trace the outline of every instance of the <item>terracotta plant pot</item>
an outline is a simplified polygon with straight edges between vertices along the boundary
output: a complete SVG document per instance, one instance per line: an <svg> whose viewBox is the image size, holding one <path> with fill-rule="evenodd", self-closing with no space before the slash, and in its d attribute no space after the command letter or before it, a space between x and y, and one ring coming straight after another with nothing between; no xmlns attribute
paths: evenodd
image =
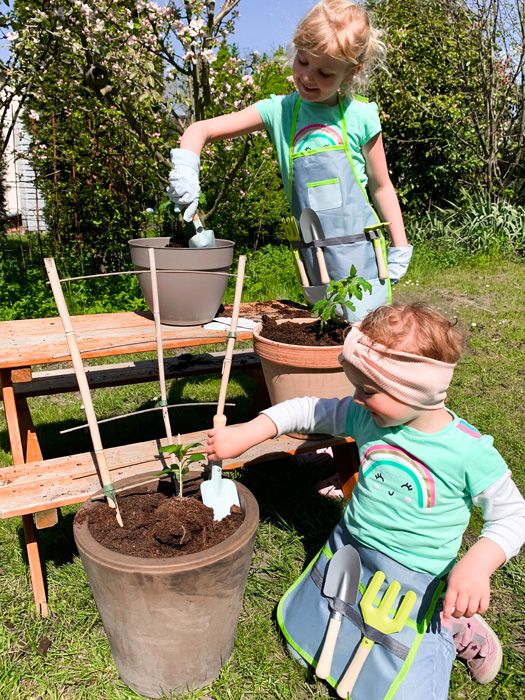
<svg viewBox="0 0 525 700"><path fill-rule="evenodd" d="M260 358L268 391L273 404L292 398L309 395L324 398L342 398L351 392L351 387L338 360L343 346L309 346L288 344L274 341L261 336L261 323L253 331L253 349ZM312 319L286 319L286 322L303 323Z"/></svg>
<svg viewBox="0 0 525 700"><path fill-rule="evenodd" d="M215 317L223 298L228 280L227 274L233 261L234 241L216 239L216 246L212 248L177 248L167 247L169 237L134 239L128 241L132 260L135 270L149 270L149 262L148 249L154 247L158 284L160 319L162 323L170 325L199 325L209 322ZM148 307L152 310L153 306L150 275L148 271L137 276Z"/></svg>
<svg viewBox="0 0 525 700"><path fill-rule="evenodd" d="M182 693L209 685L219 674L220 670L231 654L252 554L259 513L257 501L247 488L235 481L245 518L239 529L224 541L199 553L160 559L142 558L121 554L103 547L91 536L85 514L102 505L93 501L85 503L75 517L73 528L74 536L111 648L114 661L121 678L133 690L147 697L157 698L172 693ZM131 480L136 483L152 475L142 475ZM120 483L130 484L130 479L115 483L117 490Z"/></svg>

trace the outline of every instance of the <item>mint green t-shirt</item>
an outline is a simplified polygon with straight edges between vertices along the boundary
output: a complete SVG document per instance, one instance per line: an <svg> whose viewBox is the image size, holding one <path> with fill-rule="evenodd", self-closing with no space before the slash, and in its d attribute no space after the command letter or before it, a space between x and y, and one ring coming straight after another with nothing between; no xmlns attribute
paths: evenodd
<svg viewBox="0 0 525 700"><path fill-rule="evenodd" d="M438 433L424 433L404 425L390 428L379 428L364 407L350 402L346 422L346 433L353 436L358 444L361 462L358 481L344 513L345 524L357 540L384 553L411 569L440 576L448 572L454 564L464 531L468 525L473 498L489 487L509 470L506 463L493 445L493 437L482 434L452 412L453 420Z"/></svg>
<svg viewBox="0 0 525 700"><path fill-rule="evenodd" d="M332 106L303 101L300 107L294 142L294 152L302 152L309 149L343 143L341 132L341 111L339 105ZM291 202L291 194L289 190L289 157L290 135L295 105L299 97L298 92L285 95L274 95L255 104L276 150L285 192ZM348 146L354 162L357 175L364 188L367 183L365 168L365 160L361 149L369 140L381 131L377 105L356 97L343 99L343 104L347 129Z"/></svg>

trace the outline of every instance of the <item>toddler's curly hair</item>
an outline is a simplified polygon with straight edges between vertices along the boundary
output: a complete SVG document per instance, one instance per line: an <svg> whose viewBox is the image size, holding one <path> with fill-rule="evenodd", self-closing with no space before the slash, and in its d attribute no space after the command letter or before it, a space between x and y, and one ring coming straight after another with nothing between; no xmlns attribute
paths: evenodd
<svg viewBox="0 0 525 700"><path fill-rule="evenodd" d="M412 353L444 362L455 364L461 356L465 346L465 334L458 326L432 307L421 302L409 304L394 303L390 306L383 306L379 307L367 315L360 324L360 330L372 340L389 348Z"/></svg>
<svg viewBox="0 0 525 700"><path fill-rule="evenodd" d="M377 64L383 63L386 50L385 44L381 40L381 32L372 26L368 12L361 5L345 0L320 0L299 23L293 38L294 51L303 50L316 56L326 55L344 62L354 70L349 70L349 79L341 87L346 92L354 92L367 85L371 72Z"/></svg>

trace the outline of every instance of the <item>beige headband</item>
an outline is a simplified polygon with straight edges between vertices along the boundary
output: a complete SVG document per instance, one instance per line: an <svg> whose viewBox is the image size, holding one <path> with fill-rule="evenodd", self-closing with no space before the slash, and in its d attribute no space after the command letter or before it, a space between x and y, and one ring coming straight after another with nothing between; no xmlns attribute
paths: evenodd
<svg viewBox="0 0 525 700"><path fill-rule="evenodd" d="M359 324L354 324L344 343L342 359L359 370L367 377L393 397L401 402L417 408L426 409L435 409L442 408L456 365L418 355L389 348L373 341L360 331Z"/></svg>

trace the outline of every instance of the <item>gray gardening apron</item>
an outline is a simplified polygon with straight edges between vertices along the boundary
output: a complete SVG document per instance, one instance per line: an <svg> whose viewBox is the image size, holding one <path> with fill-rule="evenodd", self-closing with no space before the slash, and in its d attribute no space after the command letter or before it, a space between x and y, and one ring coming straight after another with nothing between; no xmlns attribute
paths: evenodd
<svg viewBox="0 0 525 700"><path fill-rule="evenodd" d="M302 99L298 98L293 113L289 144L290 176L290 191L292 195L292 212L298 224L302 210L309 207L318 214L324 231L325 240L298 245L310 283L310 287L303 287L308 302L312 304L324 296L326 285L322 285L314 247L321 246L324 253L328 273L331 280L339 280L348 277L351 265L356 266L357 274L368 280L372 286L372 294L365 293L361 301L354 299L356 313L343 308L340 313L351 322L360 320L371 310L392 300L390 280L379 280L376 259L372 242L364 231L365 227L374 226L379 220L356 173L349 145L343 104L338 96L341 117L339 125L342 131L343 144L298 153L294 153L294 142ZM381 236L381 248L386 262L384 240Z"/></svg>
<svg viewBox="0 0 525 700"><path fill-rule="evenodd" d="M351 695L352 700L387 700L394 696L407 673L435 612L446 582L426 574L412 571L387 556L360 544L351 537L341 520L333 531L324 547L280 601L277 614L278 622L292 652L315 668L318 662L330 616L329 599L323 595L322 590L326 569L334 552L350 543L360 554L362 572L356 605L337 604L337 610L344 615L336 643L330 676L326 681L336 688L364 635L375 642L363 666ZM365 624L358 604L362 594L373 575L379 569L387 575L378 597L379 601L390 581L397 580L401 585L401 591L393 607L397 609L400 599L406 590L414 590L417 600L404 627L400 632L392 634L381 633Z"/></svg>

